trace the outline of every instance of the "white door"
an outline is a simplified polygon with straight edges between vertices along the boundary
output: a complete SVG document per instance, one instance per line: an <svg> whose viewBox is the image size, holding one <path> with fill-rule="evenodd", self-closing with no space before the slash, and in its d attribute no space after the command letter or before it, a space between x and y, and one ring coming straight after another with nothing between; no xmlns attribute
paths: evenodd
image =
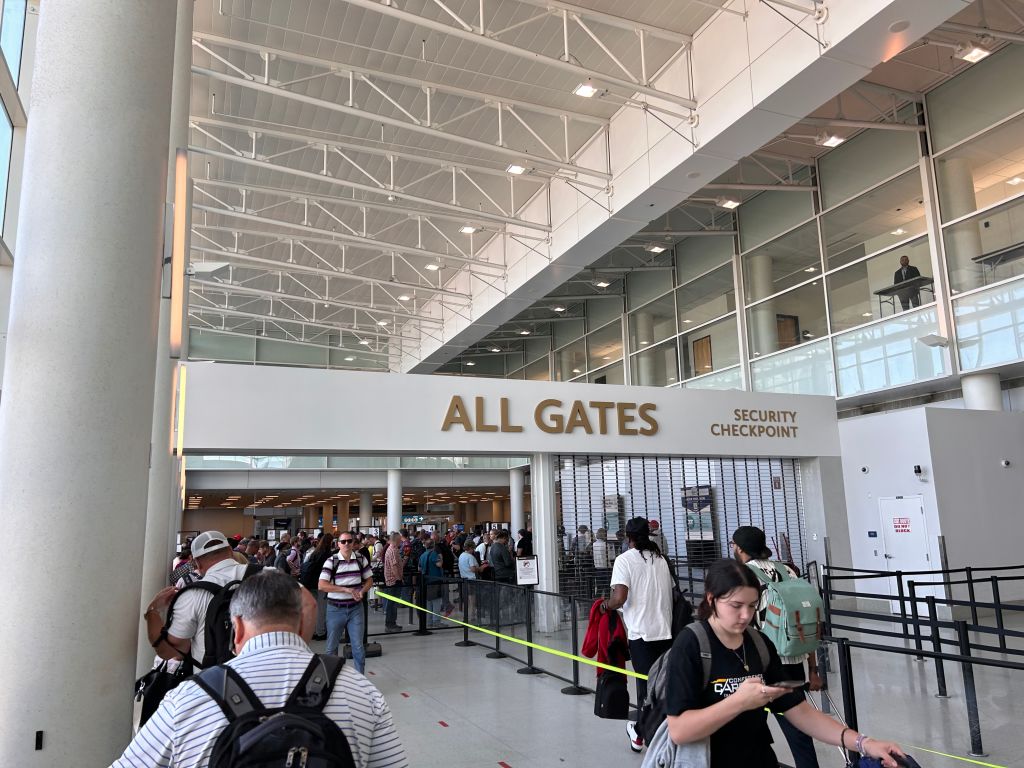
<svg viewBox="0 0 1024 768"><path fill-rule="evenodd" d="M922 496L879 497L878 502L881 521L883 552L888 572L930 570L936 567L930 561ZM909 595L906 581L938 581L942 577L916 576L904 576L904 595ZM934 588L914 588L918 597L939 594ZM889 579L890 595L897 599L899 592L896 579ZM900 600L894 599L891 604L892 614L900 614ZM925 605L918 603L918 612L923 615L926 611ZM906 607L907 614L911 615L911 608L908 603Z"/></svg>

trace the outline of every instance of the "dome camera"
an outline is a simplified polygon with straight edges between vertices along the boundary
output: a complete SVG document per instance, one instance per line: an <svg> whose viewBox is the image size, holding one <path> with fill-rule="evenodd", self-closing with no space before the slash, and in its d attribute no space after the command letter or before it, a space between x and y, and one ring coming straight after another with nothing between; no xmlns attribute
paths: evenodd
<svg viewBox="0 0 1024 768"><path fill-rule="evenodd" d="M860 470L862 474L868 474L870 470L867 466L861 466Z"/></svg>

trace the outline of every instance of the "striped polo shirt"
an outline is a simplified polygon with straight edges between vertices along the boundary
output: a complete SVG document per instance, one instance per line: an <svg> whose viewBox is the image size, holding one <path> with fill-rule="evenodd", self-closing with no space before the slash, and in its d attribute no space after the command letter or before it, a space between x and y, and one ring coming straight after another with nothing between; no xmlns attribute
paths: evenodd
<svg viewBox="0 0 1024 768"><path fill-rule="evenodd" d="M338 552L326 560L320 575L320 581L328 581L337 586L352 588L358 587L366 580L372 578L372 570L368 561L356 551L349 560L345 560ZM356 603L349 595L341 593L328 593L327 598L329 602L339 605L352 605Z"/></svg>
<svg viewBox="0 0 1024 768"><path fill-rule="evenodd" d="M156 712L138 732L121 757L110 768L207 768L216 741L228 722L218 705L194 682L186 681L167 695ZM338 676L330 699L324 708L325 715L338 724L349 743L355 763L360 768L408 768L408 761L394 726L389 706L378 689L347 663ZM297 685L313 653L298 635L288 632L268 632L248 640L237 657L228 662L242 677L267 708L281 708Z"/></svg>

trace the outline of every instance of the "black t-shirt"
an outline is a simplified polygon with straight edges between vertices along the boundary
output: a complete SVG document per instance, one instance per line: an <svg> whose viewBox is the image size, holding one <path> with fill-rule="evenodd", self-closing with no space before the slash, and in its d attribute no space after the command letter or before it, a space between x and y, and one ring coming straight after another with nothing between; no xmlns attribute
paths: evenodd
<svg viewBox="0 0 1024 768"><path fill-rule="evenodd" d="M676 637L668 659L668 676L666 698L666 713L675 717L686 711L710 706L723 700L736 690L745 678L763 673L766 680L783 680L782 666L775 648L765 637L770 659L767 671L762 669L757 648L749 637L744 637L744 650L733 651L723 645L707 622L703 622L709 636L712 655L710 680L704 688L700 689L703 672L698 640L692 632L682 631ZM743 712L711 735L711 768L777 768L777 760L771 747L772 739L767 723L767 713L763 708ZM772 705L773 711L782 713L805 700L801 690L777 698ZM741 659L744 653L750 672L745 671Z"/></svg>

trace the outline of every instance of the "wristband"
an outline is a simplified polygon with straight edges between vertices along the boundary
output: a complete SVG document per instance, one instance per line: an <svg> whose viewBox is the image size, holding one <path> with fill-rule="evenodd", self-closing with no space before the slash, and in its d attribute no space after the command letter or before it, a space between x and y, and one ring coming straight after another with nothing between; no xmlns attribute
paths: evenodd
<svg viewBox="0 0 1024 768"><path fill-rule="evenodd" d="M840 740L839 739L840 744L839 745L841 749L846 750L847 748L845 744L845 734L851 730L849 727L844 727L841 733Z"/></svg>
<svg viewBox="0 0 1024 768"><path fill-rule="evenodd" d="M869 738L864 734L859 734L855 744L855 750L862 755L864 754L863 747L864 742Z"/></svg>

